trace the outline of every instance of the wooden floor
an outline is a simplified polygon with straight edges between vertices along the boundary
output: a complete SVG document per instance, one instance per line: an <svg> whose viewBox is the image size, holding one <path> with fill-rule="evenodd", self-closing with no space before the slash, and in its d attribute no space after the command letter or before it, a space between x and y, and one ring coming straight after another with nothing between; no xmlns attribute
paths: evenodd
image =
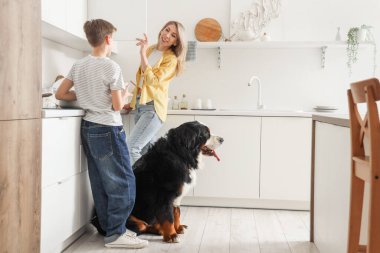
<svg viewBox="0 0 380 253"><path fill-rule="evenodd" d="M160 236L148 235L141 235L140 238L149 240L150 245L146 248L137 250L115 249L108 249L104 247L103 237L98 234L92 229L84 235L63 253L83 253L118 252L157 253L155 252L184 253L267 253L319 253L314 244L308 242L309 236L309 212L297 211L271 210L247 209L225 208L197 207L181 207L182 223L189 226L179 243L172 244L164 243Z"/></svg>

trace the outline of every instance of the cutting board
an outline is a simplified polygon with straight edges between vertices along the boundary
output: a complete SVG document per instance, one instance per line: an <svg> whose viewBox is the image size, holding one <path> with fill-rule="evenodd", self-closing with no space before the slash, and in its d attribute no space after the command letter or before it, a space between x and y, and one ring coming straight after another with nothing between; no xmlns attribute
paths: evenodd
<svg viewBox="0 0 380 253"><path fill-rule="evenodd" d="M214 19L210 18L204 18L198 22L195 28L195 36L198 41L203 42L211 42L218 41L220 38L222 34L222 29L218 21Z"/></svg>

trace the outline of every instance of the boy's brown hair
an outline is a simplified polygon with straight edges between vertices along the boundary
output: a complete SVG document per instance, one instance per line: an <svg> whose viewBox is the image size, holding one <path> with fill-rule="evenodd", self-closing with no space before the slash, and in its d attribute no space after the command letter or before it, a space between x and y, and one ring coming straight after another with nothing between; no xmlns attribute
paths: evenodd
<svg viewBox="0 0 380 253"><path fill-rule="evenodd" d="M111 34L117 30L111 23L105 20L101 19L95 19L87 21L86 21L83 27L85 33L88 41L92 47L96 47L102 44L106 36Z"/></svg>

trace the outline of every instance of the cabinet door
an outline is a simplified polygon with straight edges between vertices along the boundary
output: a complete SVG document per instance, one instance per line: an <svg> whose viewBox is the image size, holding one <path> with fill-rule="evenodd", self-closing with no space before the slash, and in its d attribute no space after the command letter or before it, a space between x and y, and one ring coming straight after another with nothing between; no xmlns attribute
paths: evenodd
<svg viewBox="0 0 380 253"><path fill-rule="evenodd" d="M42 120L42 188L55 183L80 172L81 170L80 158L81 154L80 143L80 127L81 117L65 117L63 118L46 118Z"/></svg>
<svg viewBox="0 0 380 253"><path fill-rule="evenodd" d="M67 10L67 1L65 0L42 0L41 3L41 10L42 20L64 30L66 30L66 24L67 20L66 16Z"/></svg>
<svg viewBox="0 0 380 253"><path fill-rule="evenodd" d="M40 177L41 165L40 161L41 153L41 119L35 119L31 120L16 120L0 121L0 136L1 140L0 151L0 219L0 228L2 231L0 238L0 252L19 252L38 253L40 225Z"/></svg>
<svg viewBox="0 0 380 253"><path fill-rule="evenodd" d="M217 152L221 159L219 163L214 157L203 157L203 169L199 170L197 174L197 184L194 190L194 196L229 198L240 198L259 199L259 177L260 155L260 130L261 118L257 117L211 116L195 116L195 119L207 125L213 134L223 137L224 141L223 145L218 148Z"/></svg>
<svg viewBox="0 0 380 253"><path fill-rule="evenodd" d="M310 201L311 143L311 118L277 117L263 117L262 122L261 162L260 185L260 199L290 200L305 201Z"/></svg>
<svg viewBox="0 0 380 253"><path fill-rule="evenodd" d="M83 25L84 23L87 19L87 0L66 0L67 2L67 31L75 35L85 39L86 37L83 29Z"/></svg>
<svg viewBox="0 0 380 253"><path fill-rule="evenodd" d="M89 182L87 172L84 172L70 177L58 184L51 185L42 190L41 223L41 253L61 252L63 243L67 239L82 227L87 224L90 219L93 207L92 196L89 187Z"/></svg>
<svg viewBox="0 0 380 253"><path fill-rule="evenodd" d="M126 40L135 41L136 37L141 37L144 32L146 32L146 20L147 0L106 0L108 1L100 0L92 0L88 2L88 19L96 19L101 18L106 20L112 23L117 29L117 31L114 36L114 40Z"/></svg>
<svg viewBox="0 0 380 253"><path fill-rule="evenodd" d="M168 116L162 127L157 134L156 137L157 138L164 136L170 129L175 128L182 124L186 122L194 121L194 116L192 115L168 115Z"/></svg>

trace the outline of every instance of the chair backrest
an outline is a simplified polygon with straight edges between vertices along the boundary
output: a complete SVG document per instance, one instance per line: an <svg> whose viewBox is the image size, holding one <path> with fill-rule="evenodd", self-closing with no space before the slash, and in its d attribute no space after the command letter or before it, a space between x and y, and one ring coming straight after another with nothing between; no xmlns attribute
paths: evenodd
<svg viewBox="0 0 380 253"><path fill-rule="evenodd" d="M367 155L371 165L372 171L372 175L380 176L380 126L378 110L376 101L380 101L380 82L375 78L357 82L351 84L351 88L348 92L349 109L350 119L351 143L351 150L352 156L365 156ZM361 117L358 109L358 105L363 103L366 103L367 112L364 117ZM364 139L368 140L369 149L366 153Z"/></svg>

